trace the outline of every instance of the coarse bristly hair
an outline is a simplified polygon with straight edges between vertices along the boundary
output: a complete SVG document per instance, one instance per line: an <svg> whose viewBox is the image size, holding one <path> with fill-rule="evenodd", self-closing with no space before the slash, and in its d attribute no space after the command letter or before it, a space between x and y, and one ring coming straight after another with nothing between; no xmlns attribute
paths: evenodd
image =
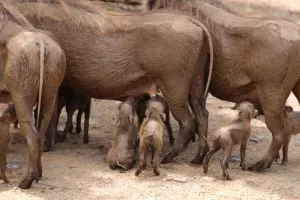
<svg viewBox="0 0 300 200"><path fill-rule="evenodd" d="M7 21L5 22L11 21L16 24L29 30L34 30L34 28L22 14L8 1L3 1L0 1L0 20L3 21Z"/></svg>

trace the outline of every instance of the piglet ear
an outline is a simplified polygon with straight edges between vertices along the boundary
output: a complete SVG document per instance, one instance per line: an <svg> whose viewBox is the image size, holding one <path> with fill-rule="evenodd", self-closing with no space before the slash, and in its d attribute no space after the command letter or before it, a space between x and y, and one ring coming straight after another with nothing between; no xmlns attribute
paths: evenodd
<svg viewBox="0 0 300 200"><path fill-rule="evenodd" d="M165 122L166 121L166 117L165 113L161 113L160 115L161 119Z"/></svg>

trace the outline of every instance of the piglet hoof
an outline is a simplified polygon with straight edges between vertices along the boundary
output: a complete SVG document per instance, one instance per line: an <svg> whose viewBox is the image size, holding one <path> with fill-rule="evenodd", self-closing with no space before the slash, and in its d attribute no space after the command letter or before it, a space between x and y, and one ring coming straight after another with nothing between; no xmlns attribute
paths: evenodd
<svg viewBox="0 0 300 200"><path fill-rule="evenodd" d="M45 141L44 144L43 151L45 152L49 152L51 149L51 143L47 141Z"/></svg>
<svg viewBox="0 0 300 200"><path fill-rule="evenodd" d="M224 179L225 178L228 180L232 180L232 179L227 171L223 172Z"/></svg>
<svg viewBox="0 0 300 200"><path fill-rule="evenodd" d="M135 172L135 176L139 176L140 172L141 174L141 169L139 169Z"/></svg>
<svg viewBox="0 0 300 200"><path fill-rule="evenodd" d="M242 164L241 162L240 167L241 167L243 171L247 170L247 168L246 164Z"/></svg>
<svg viewBox="0 0 300 200"><path fill-rule="evenodd" d="M65 141L67 136L67 132L63 132L59 131L57 133L57 138L59 142L64 142Z"/></svg>
<svg viewBox="0 0 300 200"><path fill-rule="evenodd" d="M288 159L284 159L284 157L281 163L281 165L286 165L288 161Z"/></svg>
<svg viewBox="0 0 300 200"><path fill-rule="evenodd" d="M204 174L207 174L208 172L208 165L204 165L203 170Z"/></svg>
<svg viewBox="0 0 300 200"><path fill-rule="evenodd" d="M88 136L84 136L83 140L85 144L88 144L89 142L89 137Z"/></svg>
<svg viewBox="0 0 300 200"><path fill-rule="evenodd" d="M274 160L277 164L279 159L280 159L280 155L279 152L275 155Z"/></svg>
<svg viewBox="0 0 300 200"><path fill-rule="evenodd" d="M157 176L160 176L160 174L159 170L154 170L154 174Z"/></svg>
<svg viewBox="0 0 300 200"><path fill-rule="evenodd" d="M80 134L81 132L81 128L80 127L76 127L76 134Z"/></svg>

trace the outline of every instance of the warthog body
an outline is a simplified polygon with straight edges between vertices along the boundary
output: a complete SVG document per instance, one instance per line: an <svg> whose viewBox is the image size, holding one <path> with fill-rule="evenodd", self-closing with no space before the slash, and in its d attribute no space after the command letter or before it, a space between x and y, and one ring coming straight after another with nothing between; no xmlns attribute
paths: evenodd
<svg viewBox="0 0 300 200"><path fill-rule="evenodd" d="M210 93L214 96L222 100L229 101L237 103L245 101L251 101L260 112L264 114L267 127L272 134L273 138L267 151L263 156L261 160L249 167L250 170L262 171L271 166L274 159L284 142L285 137L289 134L288 118L284 108L287 99L292 90L300 103L300 29L299 25L287 21L267 19L251 18L239 16L227 9L220 1L212 0L200 0L196 1L179 1L175 7L185 10L192 11L195 17L207 27L212 35L214 47L214 65L210 89ZM200 135L199 144L199 152L207 145ZM202 157L198 154L193 161L193 163L202 163Z"/></svg>
<svg viewBox="0 0 300 200"><path fill-rule="evenodd" d="M88 3L78 0L69 0L63 1L53 0L40 3L36 0L26 1L19 0L15 5L27 18L33 25L41 29L49 31L57 38L67 57L67 69L64 83L73 88L94 98L105 99L124 100L129 96L142 97L153 83L158 85L167 102L174 117L178 122L180 127L178 136L174 144L173 150L165 157L164 162L171 162L173 158L183 151L195 134L195 121L197 133L207 135L208 112L205 107L205 99L210 80L210 75L204 91L204 69L208 51L210 52L210 60L213 60L213 52L210 35L206 28L199 21L185 15L163 12L139 14L123 14L106 11L100 8L95 8ZM201 156L205 155L209 149L207 145L200 152ZM189 110L189 105L195 116L195 120ZM209 70L211 73L212 63Z"/></svg>
<svg viewBox="0 0 300 200"><path fill-rule="evenodd" d="M24 189L31 187L33 181L42 177L42 168L41 157L44 145L44 136L54 109L58 87L62 83L65 72L66 61L64 53L60 47L50 36L43 32L37 30L28 22L24 16L7 1L1 1L0 4L0 44L0 101L7 102L13 101L20 126L22 134L26 137L29 148L29 155L28 170L26 178L22 181L19 187ZM38 100L38 111L36 127L33 118L32 109Z"/></svg>

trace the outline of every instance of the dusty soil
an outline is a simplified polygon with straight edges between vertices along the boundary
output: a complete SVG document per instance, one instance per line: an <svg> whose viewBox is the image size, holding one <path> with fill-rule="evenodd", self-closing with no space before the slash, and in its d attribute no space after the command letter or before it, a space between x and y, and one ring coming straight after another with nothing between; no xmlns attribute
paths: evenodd
<svg viewBox="0 0 300 200"><path fill-rule="evenodd" d="M0 199L6 200L13 199L132 199L194 199L198 198L209 199L300 199L300 135L292 138L290 145L288 165L284 166L275 163L266 172L258 173L241 170L239 166L239 146L236 146L232 154L232 160L229 171L234 180L229 182L223 179L220 165L221 151L212 157L207 177L203 173L202 166L193 166L189 164L197 150L197 143L191 142L183 154L176 158L174 163L161 165L161 177L154 176L149 166L138 178L134 176L135 168L125 173L121 173L117 170L113 171L109 169L105 161L108 148L108 143L112 138L116 128L117 102L113 101L93 101L90 125L90 144L83 144L82 135L69 134L66 142L55 144L54 150L43 155L44 177L29 190L20 190L17 186L26 173L28 158L26 140L19 134L19 130L12 129L12 142L8 156L8 162L20 164L20 169L8 169L7 176L11 183L7 184L0 182ZM295 21L299 19L295 10L300 9L299 1L295 0L276 1L268 0L234 0L225 2L240 13L247 15L263 16L267 15L276 16L283 16ZM262 157L271 141L271 134L265 125L263 116L252 121L252 138L259 138L258 142L248 141L246 163L250 165ZM232 103L225 102L209 96L207 106L210 113L209 120L209 133L213 133L217 129L229 122L234 118L236 111L231 110ZM295 97L291 96L287 102L299 111L299 105ZM171 149L170 145L165 134L164 143L164 154ZM66 119L66 114L62 113L59 130L63 130ZM172 118L172 127L176 137L179 126ZM256 3L254 5L246 6L247 2ZM292 12L286 12L290 8L294 8ZM267 6L269 3L273 8Z"/></svg>

